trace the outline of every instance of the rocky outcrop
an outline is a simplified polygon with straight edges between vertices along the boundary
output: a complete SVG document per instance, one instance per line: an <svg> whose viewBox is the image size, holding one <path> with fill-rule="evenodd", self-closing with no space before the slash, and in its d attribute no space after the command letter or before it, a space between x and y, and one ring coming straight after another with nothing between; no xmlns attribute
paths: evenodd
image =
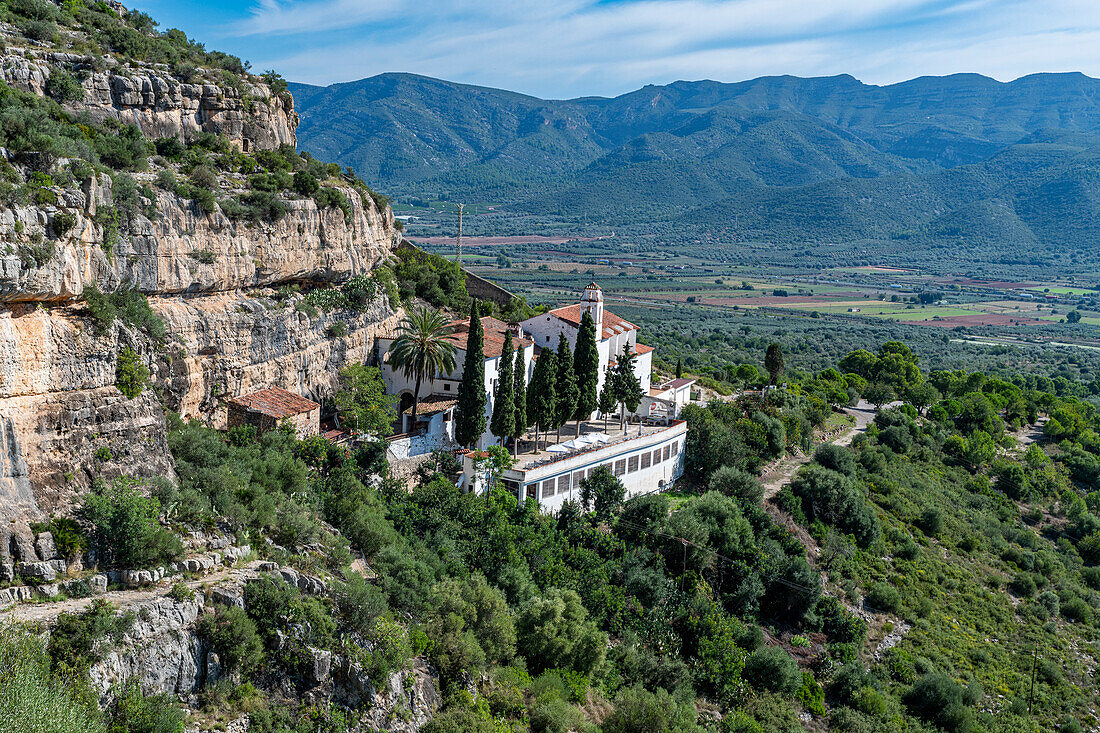
<svg viewBox="0 0 1100 733"><path fill-rule="evenodd" d="M179 347L161 356L158 370L170 408L187 416L207 416L218 426L224 425L225 416L220 400L276 385L319 401L332 395L340 367L347 363L370 360L378 336L394 328L396 315L381 296L363 312L341 311L313 317L295 308L296 298L279 305L265 292L254 298L239 292L213 296L155 298L152 305L178 340ZM348 335L336 339L325 336L330 324L343 323Z"/></svg>
<svg viewBox="0 0 1100 733"><path fill-rule="evenodd" d="M216 585L208 601L200 592L190 599L178 601L162 596L125 605L125 611L134 615L134 624L117 643L110 643L102 659L90 668L89 677L103 704L108 704L115 689L124 684L137 684L145 694L170 693L190 702L206 682L216 680L221 671L218 658L196 634L197 620L216 603L243 606L241 582ZM304 698L316 701L331 701L355 710L363 730L385 730L394 733L415 733L430 720L442 704L438 675L423 658L413 658L408 669L391 674L380 686L358 664L330 651L310 649L311 663L303 671Z"/></svg>
<svg viewBox="0 0 1100 733"><path fill-rule="evenodd" d="M136 68L121 65L110 56L98 58L33 48L10 47L6 50L0 68L0 81L42 96L53 67L76 73L84 90L84 98L74 110L88 113L97 121L112 118L135 125L150 139L174 136L188 138L200 132L220 134L246 152L258 148L274 148L284 144L295 145L298 119L291 96L274 94L267 85L242 78L237 86L207 83L184 83L173 77L163 64Z"/></svg>
<svg viewBox="0 0 1100 733"><path fill-rule="evenodd" d="M0 427L5 435L0 454L0 521L20 526L47 513L69 511L76 495L86 489L93 477L173 475L166 444L164 412L154 392L148 390L131 401L114 387L117 352L129 344L143 349L144 340L116 322L101 335L71 308L47 308L20 305L0 310Z"/></svg>
<svg viewBox="0 0 1100 733"><path fill-rule="evenodd" d="M102 704L108 703L113 688L130 683L138 684L145 694L164 693L188 696L197 691L205 680L207 669L207 650L194 632L196 622L207 604L201 594L195 594L191 600L176 601L166 597L159 597L127 609L134 612L135 623L119 642L112 645L101 661L91 667L89 675L93 688L99 692Z"/></svg>
<svg viewBox="0 0 1100 733"><path fill-rule="evenodd" d="M190 202L162 190L156 193L155 217L136 216L131 235L112 246L105 246L103 228L92 221L95 209L109 196L110 179L105 176L87 181L84 192L58 188L58 207L19 206L0 212L0 242L11 243L0 249L0 300L9 302L42 301L60 302L80 297L85 287L93 283L106 292L124 283L150 294L219 292L299 281L338 281L368 271L389 253L394 230L391 211L379 212L371 200L349 187L341 190L352 205L350 218L336 207L320 208L313 199L286 199L287 215L274 223L236 224L219 211L205 215ZM53 240L49 223L59 210L74 215L76 223L69 233ZM25 255L31 246L48 253L42 263ZM30 244L37 234L42 243Z"/></svg>

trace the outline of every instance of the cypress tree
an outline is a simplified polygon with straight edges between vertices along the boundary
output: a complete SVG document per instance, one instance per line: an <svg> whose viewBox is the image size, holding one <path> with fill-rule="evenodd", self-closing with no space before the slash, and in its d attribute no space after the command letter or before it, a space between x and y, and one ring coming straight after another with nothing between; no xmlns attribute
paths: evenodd
<svg viewBox="0 0 1100 733"><path fill-rule="evenodd" d="M554 423L557 405L555 384L556 378L555 353L549 349L544 349L536 360L530 386L527 395L528 418L536 427L536 451L538 447L538 432L549 429Z"/></svg>
<svg viewBox="0 0 1100 733"><path fill-rule="evenodd" d="M781 346L777 343L772 343L767 348L765 358L765 367L769 374L770 384L775 385L779 376L784 371L784 358Z"/></svg>
<svg viewBox="0 0 1100 733"><path fill-rule="evenodd" d="M683 366L682 359L677 359L675 375L676 379L682 378L683 374Z"/></svg>
<svg viewBox="0 0 1100 733"><path fill-rule="evenodd" d="M492 417L489 430L501 440L503 446L513 433L515 414L515 400L513 380L513 367L512 360L514 347L510 331L506 336L499 362Z"/></svg>
<svg viewBox="0 0 1100 733"><path fill-rule="evenodd" d="M578 383L572 351L564 334L560 334L556 356L556 375L555 379L556 397L555 425L558 434L557 438L559 443L561 426L574 416L577 408L578 394Z"/></svg>
<svg viewBox="0 0 1100 733"><path fill-rule="evenodd" d="M577 378L578 394L576 408L572 417L577 421L575 435L579 435L581 420L587 419L598 406L597 386L599 375L599 356L596 337L596 328L591 314L586 311L582 316L574 357L574 370Z"/></svg>
<svg viewBox="0 0 1100 733"><path fill-rule="evenodd" d="M529 425L527 402L526 375L526 365L524 359L524 348L521 344L515 358L513 387L514 391L514 415L512 436L514 440L513 446L514 452L518 452L519 440L526 431Z"/></svg>
<svg viewBox="0 0 1100 733"><path fill-rule="evenodd" d="M618 402L615 396L614 383L614 372L609 368L606 372L603 386L599 393L597 406L604 419L604 429L606 433L607 427L608 415L615 410Z"/></svg>
<svg viewBox="0 0 1100 733"><path fill-rule="evenodd" d="M455 439L461 445L472 447L485 431L486 425L485 411L487 404L487 393L485 389L484 364L484 337L479 315L478 301L474 299L471 309L471 316L462 378L459 387L456 411Z"/></svg>
<svg viewBox="0 0 1100 733"><path fill-rule="evenodd" d="M628 343L619 359L614 370L613 381L613 391L616 401L624 406L621 418L621 428L625 430L626 413L635 411L640 403L643 395L641 385L634 371L634 364L635 354Z"/></svg>

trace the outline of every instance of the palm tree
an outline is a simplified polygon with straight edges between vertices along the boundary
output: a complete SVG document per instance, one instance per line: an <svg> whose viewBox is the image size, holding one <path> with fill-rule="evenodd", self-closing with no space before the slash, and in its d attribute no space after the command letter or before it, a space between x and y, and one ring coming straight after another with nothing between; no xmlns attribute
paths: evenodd
<svg viewBox="0 0 1100 733"><path fill-rule="evenodd" d="M442 313L425 306L420 306L410 311L398 327L398 336L389 349L390 364L396 370L400 370L406 378L415 378L414 397L411 416L414 423L417 415L421 384L424 377L433 380L437 374L453 372L456 366L455 356L456 346L449 339L453 330Z"/></svg>

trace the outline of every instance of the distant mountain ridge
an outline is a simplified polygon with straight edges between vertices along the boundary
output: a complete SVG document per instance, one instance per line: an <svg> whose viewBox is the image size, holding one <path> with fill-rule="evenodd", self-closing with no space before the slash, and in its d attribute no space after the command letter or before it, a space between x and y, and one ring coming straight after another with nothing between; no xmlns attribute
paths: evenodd
<svg viewBox="0 0 1100 733"><path fill-rule="evenodd" d="M697 81L645 87L619 96L552 100L403 73L391 73L327 87L290 84L302 119L297 133L304 149L341 162L397 193L438 192L498 200L535 213L583 213L616 221L681 221L741 238L785 239L828 236L875 239L899 235L963 241L995 232L1022 246L1067 233L1069 245L1094 236L1098 215L1093 184L1100 179L1100 80L1078 73L1036 74L1005 83L974 74L919 78L887 86L866 85L848 75L816 78L767 77L736 83ZM827 223L821 214L832 211L839 220Z"/></svg>

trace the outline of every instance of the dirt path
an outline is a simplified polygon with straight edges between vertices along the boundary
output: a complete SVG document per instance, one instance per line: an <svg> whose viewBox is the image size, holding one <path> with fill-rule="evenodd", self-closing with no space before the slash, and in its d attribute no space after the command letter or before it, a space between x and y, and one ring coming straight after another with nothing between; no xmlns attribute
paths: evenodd
<svg viewBox="0 0 1100 733"><path fill-rule="evenodd" d="M150 600L156 597L166 595L177 582L181 582L190 589L195 590L205 585L225 580L241 580L257 576L256 566L259 560L245 565L222 569L192 580L180 581L171 577L154 587L132 590L117 590L94 596L57 602L48 601L18 604L0 613L0 623L48 621L64 613L78 612L88 608L96 599L102 599L121 609Z"/></svg>
<svg viewBox="0 0 1100 733"><path fill-rule="evenodd" d="M762 477L765 500L769 499L777 494L785 486L789 483L799 468L810 460L812 456L801 454L787 456ZM857 435L863 433L874 419L875 413L873 406L861 400L856 407L843 409L845 413L855 418L855 424L847 429L840 435L827 442L841 446L849 446Z"/></svg>

